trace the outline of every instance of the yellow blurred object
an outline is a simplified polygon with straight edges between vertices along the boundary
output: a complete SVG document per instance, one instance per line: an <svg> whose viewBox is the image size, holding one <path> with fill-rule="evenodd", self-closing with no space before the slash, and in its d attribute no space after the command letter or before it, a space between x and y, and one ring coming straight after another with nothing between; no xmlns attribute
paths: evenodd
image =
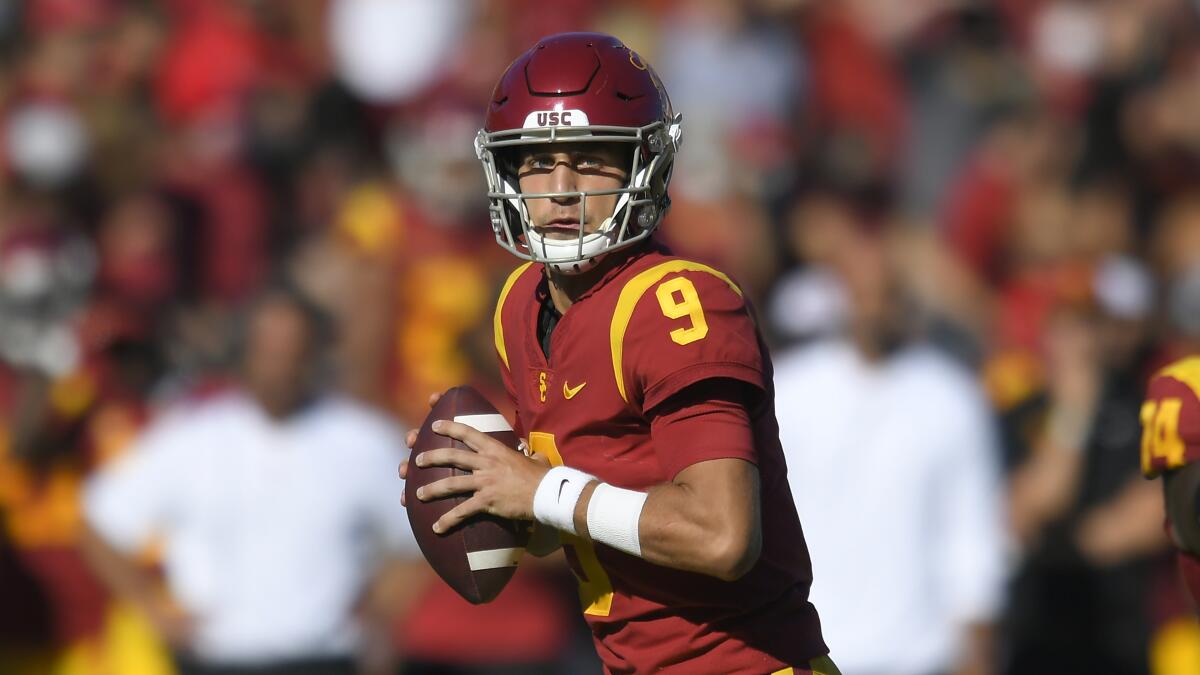
<svg viewBox="0 0 1200 675"><path fill-rule="evenodd" d="M79 498L82 478L73 467L55 467L45 476L37 478L25 467L6 454L4 442L0 441L0 522L16 545L26 547L69 545L75 543L82 520Z"/></svg>
<svg viewBox="0 0 1200 675"><path fill-rule="evenodd" d="M1170 377L1183 383L1190 388L1197 398L1200 398L1200 357L1192 356L1177 361L1159 371L1158 375Z"/></svg>
<svg viewBox="0 0 1200 675"><path fill-rule="evenodd" d="M1149 650L1151 673L1155 675L1200 675L1200 625L1194 617L1185 617L1181 616L1165 623L1152 636Z"/></svg>
<svg viewBox="0 0 1200 675"><path fill-rule="evenodd" d="M417 261L405 268L400 279L400 298L405 311L399 312L396 339L397 356L407 380L398 386L396 394L401 400L397 401L401 409L422 416L426 407L425 401L429 391L441 391L470 379L471 363L463 346L464 334L484 320L490 308L490 288L487 278L477 262L464 256L440 255Z"/></svg>
<svg viewBox="0 0 1200 675"><path fill-rule="evenodd" d="M0 659L5 675L174 675L175 669L167 651L158 639L150 625L137 611L126 605L115 605L110 608L102 635L62 649L34 648L0 648Z"/></svg>
<svg viewBox="0 0 1200 675"><path fill-rule="evenodd" d="M95 399L97 392L97 384L92 374L85 369L80 369L53 382L49 394L52 407L60 414L69 419L75 419L85 412Z"/></svg>
<svg viewBox="0 0 1200 675"><path fill-rule="evenodd" d="M985 389L996 408L1002 411L1010 409L1025 400L1039 389L1042 383L1041 367L1034 355L1024 351L1014 350L999 353L988 359L983 368L983 381Z"/></svg>
<svg viewBox="0 0 1200 675"><path fill-rule="evenodd" d="M175 670L167 650L155 633L148 621L142 614L126 604L117 604L109 611L104 640L106 663L112 674L149 675L173 675Z"/></svg>
<svg viewBox="0 0 1200 675"><path fill-rule="evenodd" d="M401 214L391 194L385 189L378 185L367 184L357 188L347 197L339 212L337 220L337 229L345 235L358 250L373 255L385 255L389 252L397 250L401 240L402 230Z"/></svg>

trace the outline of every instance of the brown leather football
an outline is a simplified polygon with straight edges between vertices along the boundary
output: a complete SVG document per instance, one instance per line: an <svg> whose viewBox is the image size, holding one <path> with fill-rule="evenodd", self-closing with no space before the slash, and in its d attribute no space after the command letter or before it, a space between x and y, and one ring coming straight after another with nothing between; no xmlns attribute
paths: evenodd
<svg viewBox="0 0 1200 675"><path fill-rule="evenodd" d="M433 532L432 525L443 515L469 496L461 495L425 502L418 500L415 493L421 486L455 475L466 475L470 472L448 467L418 467L410 461L405 489L408 515L414 535L427 561L448 585L473 604L488 602L497 596L512 576L529 538L530 522L505 519L485 514L477 514L453 530L440 535ZM517 448L518 440L510 425L482 394L467 385L449 389L431 410L420 429L411 454L414 459L420 452L444 447L469 448L459 441L434 433L430 427L438 419L458 421L482 431L511 448Z"/></svg>

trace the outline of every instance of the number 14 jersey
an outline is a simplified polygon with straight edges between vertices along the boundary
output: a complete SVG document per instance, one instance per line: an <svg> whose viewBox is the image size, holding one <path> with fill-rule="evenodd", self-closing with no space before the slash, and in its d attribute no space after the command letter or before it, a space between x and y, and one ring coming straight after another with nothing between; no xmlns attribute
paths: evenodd
<svg viewBox="0 0 1200 675"><path fill-rule="evenodd" d="M740 290L725 274L705 265L675 257L663 248L648 246L626 255L563 315L552 332L548 359L538 337L539 310L550 298L541 265L525 264L509 277L498 300L494 325L496 346L506 387L517 409L517 428L535 453L594 475L612 485L642 491L671 480L681 470L700 461L733 457L753 462L759 469L763 544L759 561L744 577L732 582L659 566L600 544L564 536L564 551L579 581L581 601L599 653L608 672L773 673L827 653L816 612L808 599L812 568L788 484L775 415L770 358ZM655 408L691 385L714 378L740 381L760 393L750 416L754 447L740 450L703 437L659 448L651 436Z"/></svg>

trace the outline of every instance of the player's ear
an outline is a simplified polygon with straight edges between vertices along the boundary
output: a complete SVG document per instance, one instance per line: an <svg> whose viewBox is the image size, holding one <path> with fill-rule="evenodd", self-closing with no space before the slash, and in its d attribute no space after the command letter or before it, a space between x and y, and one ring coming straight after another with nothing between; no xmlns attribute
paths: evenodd
<svg viewBox="0 0 1200 675"><path fill-rule="evenodd" d="M1193 463L1169 472L1163 478L1165 504L1173 538L1178 547L1194 555L1200 555L1200 463Z"/></svg>
<svg viewBox="0 0 1200 675"><path fill-rule="evenodd" d="M521 166L530 152L526 149L521 148L517 148L502 148L494 151L498 169L501 175L515 182Z"/></svg>

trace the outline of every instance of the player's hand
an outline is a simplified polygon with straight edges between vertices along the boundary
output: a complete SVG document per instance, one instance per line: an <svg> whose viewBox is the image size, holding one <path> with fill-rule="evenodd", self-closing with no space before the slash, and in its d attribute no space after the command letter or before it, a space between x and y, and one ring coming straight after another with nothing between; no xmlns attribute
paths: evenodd
<svg viewBox="0 0 1200 675"><path fill-rule="evenodd" d="M419 467L452 466L472 473L468 475L445 478L420 488L416 494L423 502L459 494L471 494L469 498L446 513L434 525L435 532L447 532L474 514L486 513L509 519L533 520L533 497L539 483L549 469L547 463L524 455L467 425L440 419L432 427L435 433L464 442L471 449L443 448L426 451L413 458Z"/></svg>
<svg viewBox="0 0 1200 675"><path fill-rule="evenodd" d="M411 450L415 443L418 435L419 429L411 429L407 432L405 442L407 447ZM408 467L409 459L401 460L398 470L399 477L403 480L407 480ZM428 404L431 409L435 406L442 396L442 392L434 392L429 395ZM405 493L401 491L401 505L405 507L407 506Z"/></svg>

